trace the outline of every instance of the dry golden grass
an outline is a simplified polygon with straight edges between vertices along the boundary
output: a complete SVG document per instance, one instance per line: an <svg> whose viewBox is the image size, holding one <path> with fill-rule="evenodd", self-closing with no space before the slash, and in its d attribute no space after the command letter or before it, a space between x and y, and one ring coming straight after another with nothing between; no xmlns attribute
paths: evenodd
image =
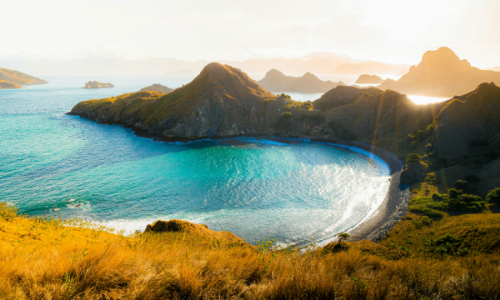
<svg viewBox="0 0 500 300"><path fill-rule="evenodd" d="M390 259L381 255L386 247L369 242L351 243L341 251L334 253L312 248L302 252L295 250L275 250L268 241L258 248L244 244L236 245L225 240L193 233L151 233L128 237L107 232L105 228L85 229L89 224L74 221L65 223L57 220L30 219L16 214L0 203L0 299L406 299L497 299L500 294L500 256L496 254L476 254L465 257L437 256L414 254Z"/></svg>

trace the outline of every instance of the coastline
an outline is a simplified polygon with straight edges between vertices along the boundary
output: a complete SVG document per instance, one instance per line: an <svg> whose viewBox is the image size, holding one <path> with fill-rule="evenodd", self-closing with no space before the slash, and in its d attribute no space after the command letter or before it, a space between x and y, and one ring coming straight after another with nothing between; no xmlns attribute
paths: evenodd
<svg viewBox="0 0 500 300"><path fill-rule="evenodd" d="M296 137L295 140L306 140L312 142L329 144L332 146L344 146L355 147L366 151L378 157L388 165L391 179L387 193L382 203L371 214L347 231L351 236L350 241L357 241L365 239L373 241L377 241L393 228L407 212L411 195L409 188L400 184L400 174L404 165L402 161L397 158L397 156L388 151L361 142L353 141L334 141L319 139L310 136ZM137 137L150 138L156 141L174 143L186 143L204 140L203 138L196 139L190 138L168 138L162 137L142 131L129 128ZM258 138L272 140L276 141L294 139L294 138L265 135L254 135L219 137L213 137L209 140L219 140L242 137ZM126 127L122 124L114 124Z"/></svg>
<svg viewBox="0 0 500 300"><path fill-rule="evenodd" d="M349 240L356 241L367 239L375 242L384 237L407 213L411 194L410 190L408 186L400 183L400 175L405 164L393 154L388 151L360 142L354 141L343 141L341 142L330 143L333 145L337 144L359 148L371 153L384 161L389 166L391 179L387 193L383 201L377 209L370 215L348 231L351 236ZM329 141L310 139L314 142L329 142Z"/></svg>

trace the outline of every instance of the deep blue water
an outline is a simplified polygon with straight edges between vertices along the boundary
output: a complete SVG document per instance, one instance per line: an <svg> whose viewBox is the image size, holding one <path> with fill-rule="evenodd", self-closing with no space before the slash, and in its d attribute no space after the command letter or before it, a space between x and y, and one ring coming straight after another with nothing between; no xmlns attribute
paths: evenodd
<svg viewBox="0 0 500 300"><path fill-rule="evenodd" d="M84 77L45 77L50 84L33 86L20 90L0 90L0 201L15 204L26 214L85 218L131 232L159 219L179 218L205 224L211 229L231 231L252 243L270 236L284 243L304 242L313 238L317 241L326 241L339 232L353 227L375 209L385 196L388 186L388 166L381 161L347 149L302 141L276 141L247 138L220 140L205 140L187 144L158 142L135 136L131 130L116 125L102 125L77 117L64 114L80 101L117 95L127 92L132 92L153 83L161 83L171 87L178 87L190 81L193 77L114 77L110 78ZM88 79L114 83L116 88L89 90L80 89Z"/></svg>

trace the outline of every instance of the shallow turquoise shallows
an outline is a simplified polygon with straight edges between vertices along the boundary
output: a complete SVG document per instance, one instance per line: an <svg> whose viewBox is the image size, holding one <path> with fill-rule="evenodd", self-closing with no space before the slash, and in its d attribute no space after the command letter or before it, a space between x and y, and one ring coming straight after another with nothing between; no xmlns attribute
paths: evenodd
<svg viewBox="0 0 500 300"><path fill-rule="evenodd" d="M354 227L370 214L384 199L389 183L389 171L387 165L377 158L371 159L364 154L344 148L295 140L274 141L250 138L199 141L187 144L158 142L135 136L132 131L120 126L99 124L82 118L64 115L79 101L112 96L134 91L158 81L173 88L189 82L190 78L161 77L67 78L47 77L50 84L29 87L21 90L0 90L0 202L8 201L30 215L46 215L83 218L103 222L109 226L132 232L156 220L177 218L205 224L216 230L228 230L253 243L268 237L274 238L283 243L304 243L312 239L318 242L327 242L337 233ZM85 81L94 79L114 83L116 87L109 89L87 90L81 89Z"/></svg>

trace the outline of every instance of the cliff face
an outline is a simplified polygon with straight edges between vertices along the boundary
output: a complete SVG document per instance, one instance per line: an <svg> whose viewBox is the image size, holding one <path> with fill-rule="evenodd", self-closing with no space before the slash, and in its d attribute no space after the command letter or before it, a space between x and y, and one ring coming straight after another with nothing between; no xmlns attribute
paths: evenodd
<svg viewBox="0 0 500 300"><path fill-rule="evenodd" d="M364 84L379 84L385 81L380 77L376 75L372 75L362 74L364 75L360 75L355 83Z"/></svg>
<svg viewBox="0 0 500 300"><path fill-rule="evenodd" d="M172 89L160 84L153 84L153 85L143 88L139 91L152 91L160 93L164 93L165 94L170 92L174 90L175 89Z"/></svg>
<svg viewBox="0 0 500 300"><path fill-rule="evenodd" d="M216 63L210 63L202 71L192 82L165 95L154 92L140 92L128 94L113 98L81 102L72 109L71 114L77 115L105 123L118 123L137 130L168 139L185 138L189 139L230 136L234 135L267 133L275 120L279 109L287 104L285 97L276 99L274 95L265 90L245 74L238 69Z"/></svg>
<svg viewBox="0 0 500 300"><path fill-rule="evenodd" d="M382 89L392 89L402 93L418 95L439 96L445 97L463 94L475 89L480 84L484 82L494 82L500 85L500 72L481 70L471 66L466 60L460 60L456 54L448 48L444 47L434 51L429 51L424 54L422 60L418 66L412 66L407 74L396 81L391 79L385 81L378 87Z"/></svg>
<svg viewBox="0 0 500 300"><path fill-rule="evenodd" d="M0 89L18 89L22 88L21 86L12 82L7 81L3 80L0 79Z"/></svg>
<svg viewBox="0 0 500 300"><path fill-rule="evenodd" d="M83 88L84 89L88 89L105 88L110 88L114 87L114 85L110 83L101 83L97 81L88 81Z"/></svg>
<svg viewBox="0 0 500 300"><path fill-rule="evenodd" d="M287 76L277 70L273 69L266 73L266 77L258 82L261 86L270 91L275 92L286 92L309 93L323 93L344 83L340 82L337 83L329 81L322 81L314 75L310 73L306 73L301 77L295 77Z"/></svg>
<svg viewBox="0 0 500 300"><path fill-rule="evenodd" d="M18 85L26 85L39 84L43 84L47 83L46 81L26 74L18 71L2 68L0 68L0 80L1 80L12 83Z"/></svg>

